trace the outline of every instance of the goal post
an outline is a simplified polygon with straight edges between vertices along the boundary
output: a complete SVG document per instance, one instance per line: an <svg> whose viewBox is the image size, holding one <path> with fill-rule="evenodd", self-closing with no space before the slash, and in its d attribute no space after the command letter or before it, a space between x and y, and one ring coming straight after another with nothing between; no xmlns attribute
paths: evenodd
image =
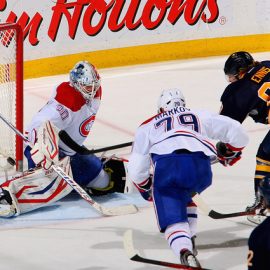
<svg viewBox="0 0 270 270"><path fill-rule="evenodd" d="M21 132L23 133L23 34L22 29L17 23L2 23L0 26L0 113L9 121ZM23 167L23 142L22 138L18 136L2 121L0 121L0 155L13 158L16 162L16 170L22 171Z"/></svg>

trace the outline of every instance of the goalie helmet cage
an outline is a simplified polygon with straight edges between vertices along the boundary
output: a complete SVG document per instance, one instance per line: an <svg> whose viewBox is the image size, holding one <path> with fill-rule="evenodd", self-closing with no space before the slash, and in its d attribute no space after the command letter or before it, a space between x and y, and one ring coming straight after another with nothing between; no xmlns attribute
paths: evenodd
<svg viewBox="0 0 270 270"><path fill-rule="evenodd" d="M23 34L22 29L17 23L2 23L0 26L0 110L1 114L17 128L21 132L23 132ZM16 163L16 170L22 171L23 167L23 142L22 138L18 136L2 121L0 121L0 154L6 158L10 157L14 159Z"/></svg>

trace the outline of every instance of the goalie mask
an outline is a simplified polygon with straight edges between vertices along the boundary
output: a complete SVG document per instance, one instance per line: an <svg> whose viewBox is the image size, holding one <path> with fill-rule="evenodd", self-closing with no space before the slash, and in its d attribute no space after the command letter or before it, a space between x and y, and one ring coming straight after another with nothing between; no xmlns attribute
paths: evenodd
<svg viewBox="0 0 270 270"><path fill-rule="evenodd" d="M185 107L185 99L182 93L179 89L175 88L173 88L169 89L163 90L158 100L158 113L173 109L175 107L176 107L180 106Z"/></svg>
<svg viewBox="0 0 270 270"><path fill-rule="evenodd" d="M88 62L86 61L79 61L70 72L70 82L72 86L82 94L84 98L88 100L92 99L95 95L101 84L100 77L95 68L95 67Z"/></svg>

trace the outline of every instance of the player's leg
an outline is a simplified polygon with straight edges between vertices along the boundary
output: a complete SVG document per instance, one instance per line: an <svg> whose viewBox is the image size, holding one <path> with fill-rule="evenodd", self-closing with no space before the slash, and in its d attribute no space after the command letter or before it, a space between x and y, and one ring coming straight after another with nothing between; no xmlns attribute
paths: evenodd
<svg viewBox="0 0 270 270"><path fill-rule="evenodd" d="M107 174L109 177L109 184L107 187L103 188L91 188L91 194L94 195L105 195L109 193L117 192L121 193L128 192L128 188L126 178L126 170L125 163L128 161L123 159L114 157L112 158L103 158L102 161L104 165L103 164L103 169Z"/></svg>
<svg viewBox="0 0 270 270"><path fill-rule="evenodd" d="M108 176L103 170L103 164L99 158L94 155L82 155L78 153L77 153L71 157L70 158L71 167L72 171L73 177L78 184L83 187L94 187L103 188L107 186L109 182L109 180Z"/></svg>
<svg viewBox="0 0 270 270"><path fill-rule="evenodd" d="M156 212L158 225L161 232L165 232L165 236L170 247L178 258L182 249L192 251L191 233L188 222L187 211L187 205L189 200L190 200L188 192L179 186L180 183L175 180L179 178L179 176L175 176L176 172L174 171L179 167L175 164L179 161L170 156L160 156L155 162L153 185L153 201ZM178 170L178 175L182 175L182 170Z"/></svg>
<svg viewBox="0 0 270 270"><path fill-rule="evenodd" d="M29 212L36 209L50 205L55 202L61 199L71 192L72 188L52 169L46 171L40 168L38 169L32 170L24 172L21 175L17 176L1 185L2 195L4 195L1 200L1 193L0 196L0 217L8 217L25 213ZM68 157L59 162L59 166L61 166L66 173L70 174L69 158ZM7 211L7 206L8 204L10 209L9 214Z"/></svg>
<svg viewBox="0 0 270 270"><path fill-rule="evenodd" d="M210 185L212 176L210 168L210 162L208 158L195 154L178 155L172 155L168 157L157 158L156 162L154 180L153 198L155 204L158 221L161 232L165 230L165 234L168 242L174 253L179 256L181 253L181 262L191 266L199 266L199 263L196 259L193 253L193 249L191 237L196 234L195 227L193 223L192 232L189 224L187 212L187 204L191 199L190 195L192 191L201 191L209 185Z"/></svg>
<svg viewBox="0 0 270 270"><path fill-rule="evenodd" d="M258 188L260 181L266 176L270 174L270 131L269 131L262 142L259 146L256 157L256 166L254 180L254 185L255 199L254 203L246 208L247 210L252 211L259 209L261 209L262 205L262 197L259 195Z"/></svg>
<svg viewBox="0 0 270 270"><path fill-rule="evenodd" d="M196 257L198 253L195 243L195 242L197 230L197 208L196 204L192 201L191 200L188 204L187 209L188 222L191 234L191 238L192 244L193 253Z"/></svg>
<svg viewBox="0 0 270 270"><path fill-rule="evenodd" d="M114 158L109 160L101 160L94 155L80 155L78 153L71 157L71 164L73 176L76 181L80 185L85 188L93 195L103 195L114 192L124 192L126 181L126 172L123 160ZM102 162L105 161L105 164Z"/></svg>

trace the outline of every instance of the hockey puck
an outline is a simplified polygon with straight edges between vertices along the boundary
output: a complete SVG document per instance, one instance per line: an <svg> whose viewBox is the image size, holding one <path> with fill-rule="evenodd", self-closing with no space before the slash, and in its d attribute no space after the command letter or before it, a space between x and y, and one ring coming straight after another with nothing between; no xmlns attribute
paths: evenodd
<svg viewBox="0 0 270 270"><path fill-rule="evenodd" d="M8 156L7 161L10 165L14 166L16 163L14 159L10 157L9 158Z"/></svg>

